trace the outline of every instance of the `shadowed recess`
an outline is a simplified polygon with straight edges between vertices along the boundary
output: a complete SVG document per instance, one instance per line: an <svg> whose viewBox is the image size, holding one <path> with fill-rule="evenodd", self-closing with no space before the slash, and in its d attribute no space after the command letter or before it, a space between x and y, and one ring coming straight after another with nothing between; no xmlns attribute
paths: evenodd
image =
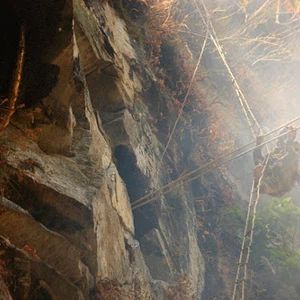
<svg viewBox="0 0 300 300"><path fill-rule="evenodd" d="M126 185L130 200L132 202L138 199L147 193L150 185L149 178L146 177L137 166L137 161L135 156L127 147L123 145L118 145L115 149L114 153L117 163L116 163L119 173ZM134 220L137 239L142 236L157 226L157 218L152 211L151 206L147 206L141 208L134 211Z"/></svg>

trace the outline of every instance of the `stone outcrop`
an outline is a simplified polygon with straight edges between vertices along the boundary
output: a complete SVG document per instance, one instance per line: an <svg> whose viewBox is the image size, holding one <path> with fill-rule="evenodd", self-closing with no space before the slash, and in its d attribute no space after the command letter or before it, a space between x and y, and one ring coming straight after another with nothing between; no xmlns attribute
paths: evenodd
<svg viewBox="0 0 300 300"><path fill-rule="evenodd" d="M152 131L148 119L152 115L147 105L149 99L137 100L145 94L145 87L156 86L155 78L133 46L126 30L126 25L106 1L96 1L69 0L57 7L51 2L55 11L61 17L51 25L56 27L51 34L51 43L29 44L39 36L33 31L28 31L28 51L36 51L40 65L47 66L47 76L52 79L52 85L47 92L41 84L35 100L28 99L30 92L24 93L23 98L26 108L18 111L7 130L1 135L1 143L6 149L3 158L6 162L4 171L9 183L5 197L0 198L0 276L0 289L7 299L69 299L167 299L169 286L182 278L188 278L190 298L200 299L204 284L204 263L197 241L195 213L190 198L190 192L182 188L147 206L132 211L130 203L166 183L171 178L161 160L163 147ZM28 17L33 17L21 4L17 12L26 21ZM25 72L35 72L28 63L25 67ZM31 4L27 9L44 9ZM28 22L29 30L38 20ZM47 29L41 28L39 34L47 34ZM138 60L140 65L138 69L132 67Z"/></svg>

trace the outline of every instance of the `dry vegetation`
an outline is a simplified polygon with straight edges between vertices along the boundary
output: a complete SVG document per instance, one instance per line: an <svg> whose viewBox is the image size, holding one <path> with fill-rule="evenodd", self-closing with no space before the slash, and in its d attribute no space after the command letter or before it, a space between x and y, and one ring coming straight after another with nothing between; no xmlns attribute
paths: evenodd
<svg viewBox="0 0 300 300"><path fill-rule="evenodd" d="M122 286L117 280L113 280L106 278L103 279L99 278L98 279L96 284L97 290L99 293L100 299L107 300L113 300L122 299L126 300L132 299L131 295L125 292Z"/></svg>
<svg viewBox="0 0 300 300"><path fill-rule="evenodd" d="M169 300L196 300L196 296L191 295L191 283L188 279L183 277L172 284L171 283L167 291L166 299Z"/></svg>

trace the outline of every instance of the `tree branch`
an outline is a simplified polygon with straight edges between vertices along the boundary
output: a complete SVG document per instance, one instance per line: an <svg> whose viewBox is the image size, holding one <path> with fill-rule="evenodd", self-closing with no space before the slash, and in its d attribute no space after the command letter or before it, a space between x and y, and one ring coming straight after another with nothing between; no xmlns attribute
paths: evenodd
<svg viewBox="0 0 300 300"><path fill-rule="evenodd" d="M0 135L8 125L12 116L16 110L16 102L19 96L20 90L20 86L22 77L22 73L24 64L25 52L25 28L23 24L21 27L20 33L20 37L18 53L17 61L12 83L11 89L9 93L8 101L7 106L7 111L2 118L0 122Z"/></svg>

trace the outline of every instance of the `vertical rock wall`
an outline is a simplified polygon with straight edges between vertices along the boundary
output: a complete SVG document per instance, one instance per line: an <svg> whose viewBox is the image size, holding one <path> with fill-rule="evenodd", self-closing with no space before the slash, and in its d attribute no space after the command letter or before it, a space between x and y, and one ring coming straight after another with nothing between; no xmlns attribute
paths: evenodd
<svg viewBox="0 0 300 300"><path fill-rule="evenodd" d="M145 86L157 86L154 78L137 55L126 31L126 26L107 2L71 0L64 2L49 1L49 5L57 14L56 19L42 20L35 19L33 11L37 10L37 16L45 15L43 6L37 7L33 4L26 8L16 1L19 18L30 26L51 24L51 44L38 40L48 31L42 25L40 31L29 30L27 36L28 61L25 67L24 93L22 99L26 107L18 111L7 130L1 135L1 144L5 146L4 158L6 162L4 173L8 183L6 192L0 199L0 224L1 248L0 261L10 272L1 274L0 289L7 294L3 281L9 288L13 299L39 299L43 296L50 299L168 299L168 285L187 279L189 283L189 297L200 299L204 283L204 264L197 240L194 209L190 199L190 192L182 188L160 201L132 212L130 203L169 180L169 176L160 160L162 148L146 119L151 117L146 103L152 99L137 100L145 91ZM36 60L44 68L42 74L35 74L31 62L30 50L37 55ZM52 78L51 82L33 89L32 78L38 80L39 76ZM139 61L139 72L131 67Z"/></svg>

